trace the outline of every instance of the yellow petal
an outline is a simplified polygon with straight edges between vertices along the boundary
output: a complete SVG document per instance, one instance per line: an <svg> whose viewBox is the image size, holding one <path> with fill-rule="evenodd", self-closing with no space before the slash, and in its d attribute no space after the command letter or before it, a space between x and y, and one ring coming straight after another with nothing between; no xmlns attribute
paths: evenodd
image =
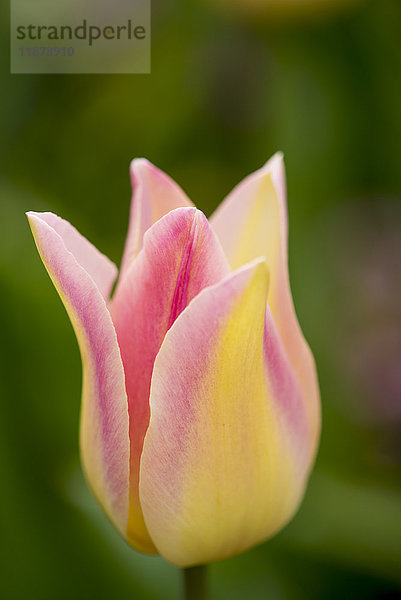
<svg viewBox="0 0 401 600"><path fill-rule="evenodd" d="M313 356L299 326L292 299L289 282L287 245L288 231L284 166L282 156L279 152L271 158L265 166L243 180L229 195L210 218L211 225L221 242L232 268L235 269L260 256L265 257L270 276L268 302L287 354L302 388L307 408L311 435L316 441L315 450L317 445L320 428L320 406L318 384Z"/></svg>
<svg viewBox="0 0 401 600"><path fill-rule="evenodd" d="M301 396L270 315L265 318L268 278L265 264L259 261L240 269L219 283L202 291L180 315L167 334L155 362L150 395L151 417L143 448L140 471L140 497L146 525L159 552L173 564L185 566L218 560L241 552L273 535L291 517L301 498L310 464L310 440Z"/></svg>

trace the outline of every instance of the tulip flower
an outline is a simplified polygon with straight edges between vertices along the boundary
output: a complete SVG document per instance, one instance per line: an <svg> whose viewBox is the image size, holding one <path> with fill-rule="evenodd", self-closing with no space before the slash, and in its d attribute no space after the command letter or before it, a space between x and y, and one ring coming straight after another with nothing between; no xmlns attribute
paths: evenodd
<svg viewBox="0 0 401 600"><path fill-rule="evenodd" d="M166 175L144 159L133 160L131 171L134 192L128 233L118 283L112 298L111 292L117 273L116 267L67 222L51 213L27 213L39 253L71 319L80 347L83 366L83 381L80 444L84 472L97 500L122 536L135 548L146 553L158 553L177 566L197 565L233 556L273 536L290 520L300 503L316 452L320 426L319 395L314 360L298 325L291 298L287 266L287 224L283 160L279 154L234 189L208 221L202 212L196 209L181 189Z"/></svg>

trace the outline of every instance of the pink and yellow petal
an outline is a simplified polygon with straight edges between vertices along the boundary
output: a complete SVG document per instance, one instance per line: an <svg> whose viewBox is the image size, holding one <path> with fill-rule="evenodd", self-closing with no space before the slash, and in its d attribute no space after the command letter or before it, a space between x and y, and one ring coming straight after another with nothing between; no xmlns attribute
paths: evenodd
<svg viewBox="0 0 401 600"><path fill-rule="evenodd" d="M139 467L144 437L149 423L149 393L154 361L167 331L185 308L202 289L219 281L230 271L223 252L204 215L194 208L179 208L172 211L154 224L145 234L143 248L133 263L124 280L118 287L110 308L117 334L125 371L130 420L131 458L130 499L130 514L127 535L133 545L145 552L156 551L143 519L138 489L139 481Z"/></svg>
<svg viewBox="0 0 401 600"><path fill-rule="evenodd" d="M68 223L49 213L42 214L30 212L27 216L42 260L62 300L71 320L79 343L83 366L83 382L80 441L83 464L88 481L96 497L115 526L124 537L128 518L129 484L129 431L128 414L123 367L113 324L106 303L115 272L109 261L99 253Z"/></svg>
<svg viewBox="0 0 401 600"><path fill-rule="evenodd" d="M193 207L192 203L180 187L167 175L145 159L134 159L131 164L131 177L133 189L133 194L131 206L129 227L122 261L120 279L122 280L133 261L141 249L145 232L156 222L170 211L180 207Z"/></svg>
<svg viewBox="0 0 401 600"><path fill-rule="evenodd" d="M266 312L266 297L268 290L268 275L264 262L258 261L230 275L221 282L202 291L178 318L168 332L155 361L150 398L151 416L143 447L140 471L140 497L146 525L159 552L173 564L185 566L218 560L241 552L273 535L291 517L301 498L308 468L307 451L310 440L307 436L301 393L293 376L271 318Z"/></svg>
<svg viewBox="0 0 401 600"><path fill-rule="evenodd" d="M285 202L285 188L282 157L278 153L262 168L244 179L227 197L216 210L210 218L211 225L221 242L232 268L235 269L260 256L265 256L270 263L274 264L280 251L286 251L286 245L281 248L283 239L286 243L287 233L287 220Z"/></svg>
<svg viewBox="0 0 401 600"><path fill-rule="evenodd" d="M270 276L268 302L287 354L301 386L309 417L310 434L317 442L320 426L319 393L315 366L313 357L300 329L294 309L289 283L287 247L287 220L285 178L282 154L276 154L265 166L242 181L231 193L213 214L210 220L212 226L222 244L232 268L235 269L260 256L265 256Z"/></svg>

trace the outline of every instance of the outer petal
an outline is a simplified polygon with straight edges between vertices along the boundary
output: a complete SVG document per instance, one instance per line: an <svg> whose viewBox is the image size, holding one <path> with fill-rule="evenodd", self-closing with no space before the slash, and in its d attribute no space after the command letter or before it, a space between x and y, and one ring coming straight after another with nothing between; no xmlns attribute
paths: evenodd
<svg viewBox="0 0 401 600"><path fill-rule="evenodd" d="M111 311L123 359L129 404L131 449L130 512L127 535L133 545L145 552L156 551L144 523L139 497L139 465L144 436L149 422L149 392L154 361L167 331L178 316L189 303L202 289L219 281L230 271L223 252L204 215L194 208L179 208L171 212L156 223L145 235L143 248L122 283L118 288L112 302Z"/></svg>
<svg viewBox="0 0 401 600"><path fill-rule="evenodd" d="M288 273L287 240L288 227L287 222L285 178L282 154L276 154L263 168L248 177L236 187L209 219L213 228L220 240L233 270L260 256L265 256L270 275L268 302L288 356L303 390L304 400L308 410L311 435L316 441L316 448L320 426L319 395L316 373L313 357L300 329L295 312L291 295Z"/></svg>
<svg viewBox="0 0 401 600"><path fill-rule="evenodd" d="M31 223L31 216L39 218L50 226L62 239L67 250L72 253L78 263L91 277L106 301L108 301L112 287L118 273L117 266L111 261L84 237L67 221L50 212L42 213L36 213L30 212L28 216Z"/></svg>
<svg viewBox="0 0 401 600"><path fill-rule="evenodd" d="M131 164L131 176L133 191L129 227L122 262L120 280L122 280L127 270L141 249L145 232L158 220L172 210L181 207L192 207L193 205L180 187L168 176L145 159L134 159Z"/></svg>
<svg viewBox="0 0 401 600"><path fill-rule="evenodd" d="M167 334L155 361L150 398L151 416L141 458L140 495L146 525L159 552L172 563L183 566L218 560L240 552L274 534L292 515L300 500L308 471L311 440L308 436L306 419L300 390L290 368L270 314L265 314L268 279L265 262L258 261L237 271L221 282L201 292L178 318Z"/></svg>
<svg viewBox="0 0 401 600"><path fill-rule="evenodd" d="M115 272L112 264L78 234L71 225L49 213L42 214L30 212L27 216L41 257L70 317L79 343L83 365L83 383L81 421L81 451L84 468L90 485L106 513L121 533L125 535L128 513L129 471L129 450L128 415L123 368L114 328L102 294L108 294Z"/></svg>

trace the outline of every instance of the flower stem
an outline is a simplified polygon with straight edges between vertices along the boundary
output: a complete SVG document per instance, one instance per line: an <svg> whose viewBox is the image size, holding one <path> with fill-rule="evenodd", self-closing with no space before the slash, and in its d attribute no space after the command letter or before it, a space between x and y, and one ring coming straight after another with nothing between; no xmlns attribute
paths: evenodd
<svg viewBox="0 0 401 600"><path fill-rule="evenodd" d="M198 566L183 568L184 594L184 600L207 600L207 569L205 565L200 565Z"/></svg>

